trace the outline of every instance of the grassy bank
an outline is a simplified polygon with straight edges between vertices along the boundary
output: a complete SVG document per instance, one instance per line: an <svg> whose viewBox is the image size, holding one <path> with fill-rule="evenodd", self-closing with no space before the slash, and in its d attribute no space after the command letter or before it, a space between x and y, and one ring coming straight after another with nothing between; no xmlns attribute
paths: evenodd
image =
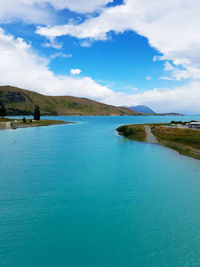
<svg viewBox="0 0 200 267"><path fill-rule="evenodd" d="M59 125L71 123L71 122L62 121L58 120L49 120L43 119L38 121L27 119L25 123L23 120L24 119L14 119L4 118L0 118L0 129L13 129L22 128L35 127L44 126Z"/></svg>
<svg viewBox="0 0 200 267"><path fill-rule="evenodd" d="M186 129L174 128L158 126L154 126L153 128L152 126L152 132L157 138L159 143L168 147L174 149L180 153L181 154L192 157L198 159L200 159L200 131L198 130Z"/></svg>
<svg viewBox="0 0 200 267"><path fill-rule="evenodd" d="M123 136L129 139L140 141L145 141L146 137L146 133L144 125L124 125L117 128L118 133Z"/></svg>
<svg viewBox="0 0 200 267"><path fill-rule="evenodd" d="M200 159L200 130L187 129L181 128L172 127L168 127L168 124L157 124L151 123L153 124L135 125L126 125L120 126L117 130L119 134L127 138L132 140L143 141L147 141L149 135L150 135L146 129L149 128L153 134L157 139L157 142L161 145L168 147L177 151L181 154L198 159Z"/></svg>

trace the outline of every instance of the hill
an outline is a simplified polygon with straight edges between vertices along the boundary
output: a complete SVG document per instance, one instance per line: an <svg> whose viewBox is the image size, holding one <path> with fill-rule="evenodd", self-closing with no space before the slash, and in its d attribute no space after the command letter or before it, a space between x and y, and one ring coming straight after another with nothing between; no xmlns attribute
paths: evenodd
<svg viewBox="0 0 200 267"><path fill-rule="evenodd" d="M183 114L171 112L169 113L157 113L148 107L144 105L139 105L135 106L130 106L129 108L137 112L145 114L149 114L163 116L184 116Z"/></svg>
<svg viewBox="0 0 200 267"><path fill-rule="evenodd" d="M85 98L81 98L69 96L48 96L37 93L31 91L18 88L10 86L0 86L0 104L3 102L7 109L9 115L32 115L34 109L34 105L39 105L40 107L41 115L140 115L140 113L134 111L128 108L124 107L118 107L101 103Z"/></svg>
<svg viewBox="0 0 200 267"><path fill-rule="evenodd" d="M151 114L155 114L155 112L151 109L148 107L144 105L138 105L136 106L130 106L129 108L135 111L140 113Z"/></svg>

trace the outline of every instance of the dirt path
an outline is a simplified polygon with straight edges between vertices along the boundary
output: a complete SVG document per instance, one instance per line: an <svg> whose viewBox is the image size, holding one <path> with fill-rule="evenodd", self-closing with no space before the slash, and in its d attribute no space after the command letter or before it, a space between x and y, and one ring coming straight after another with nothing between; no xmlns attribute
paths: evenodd
<svg viewBox="0 0 200 267"><path fill-rule="evenodd" d="M158 143L156 138L152 132L151 131L151 127L147 125L145 125L145 129L147 136L146 138L146 142L155 144Z"/></svg>
<svg viewBox="0 0 200 267"><path fill-rule="evenodd" d="M6 128L5 126L6 129L11 129L11 123L9 122L4 123L6 124Z"/></svg>

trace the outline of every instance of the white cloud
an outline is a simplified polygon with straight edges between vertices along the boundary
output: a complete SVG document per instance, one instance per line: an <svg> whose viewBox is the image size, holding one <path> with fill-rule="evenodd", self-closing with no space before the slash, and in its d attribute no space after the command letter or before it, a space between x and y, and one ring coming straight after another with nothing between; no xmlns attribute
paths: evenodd
<svg viewBox="0 0 200 267"><path fill-rule="evenodd" d="M153 78L150 76L148 76L144 78L148 81L149 81Z"/></svg>
<svg viewBox="0 0 200 267"><path fill-rule="evenodd" d="M50 42L47 42L41 45L44 47L49 48L59 49L58 50L62 49L62 44L57 42L56 41L53 37L52 39L51 37Z"/></svg>
<svg viewBox="0 0 200 267"><path fill-rule="evenodd" d="M72 56L72 54L64 54L60 52L56 53L55 53L50 56L52 60L53 59L54 59L58 57L67 58L71 58Z"/></svg>
<svg viewBox="0 0 200 267"><path fill-rule="evenodd" d="M50 11L50 9L45 6L44 1L40 1L42 5L38 5L38 1L30 0L27 1L23 0L1 0L0 3L0 23L4 23L3 24L19 20L27 23L42 24L49 24L51 25L56 22L56 18L54 14Z"/></svg>
<svg viewBox="0 0 200 267"><path fill-rule="evenodd" d="M7 35L0 27L0 78L1 76L0 83L2 86L7 84L31 90L41 93L49 95L71 95L75 96L92 98L98 100L105 99L103 98L113 94L111 90L105 86L102 86L95 82L92 78L88 77L80 78L75 78L65 75L56 76L48 67L49 61L45 58L38 56L31 48L26 42L19 38L15 39L12 35Z"/></svg>
<svg viewBox="0 0 200 267"><path fill-rule="evenodd" d="M177 112L196 113L200 114L200 81L192 82L187 86L178 87L173 89L156 89L142 93L135 92L128 94L120 92L117 93L113 91L106 86L102 86L89 77L80 78L63 75L58 76L48 69L49 61L42 57L38 56L26 42L19 38L15 39L12 35L7 35L0 27L0 76L1 74L0 84L4 85L8 84L31 90L48 95L71 95L81 97L86 97L110 104L119 105L129 105L144 104L149 106L159 112Z"/></svg>
<svg viewBox="0 0 200 267"><path fill-rule="evenodd" d="M159 79L164 80L169 80L170 81L174 79L171 77L166 76L162 76L160 77L159 78Z"/></svg>
<svg viewBox="0 0 200 267"><path fill-rule="evenodd" d="M157 49L163 56L159 57L154 57L153 61L162 60L168 60L173 62L174 66L170 71L173 78L177 80L192 78L193 79L200 79L200 39L199 35L200 21L200 1L178 0L180 1L168 0L164 1L152 0L125 0L123 5L107 8L106 8L98 16L91 18L80 24L73 24L73 23L51 27L38 27L37 33L50 38L63 35L70 35L80 39L107 40L109 31L115 31L116 33L120 33L130 29L147 38L151 46ZM184 69L180 69L181 65Z"/></svg>
<svg viewBox="0 0 200 267"><path fill-rule="evenodd" d="M72 75L79 75L82 71L79 69L71 69L70 72Z"/></svg>
<svg viewBox="0 0 200 267"><path fill-rule="evenodd" d="M175 68L174 67L170 62L166 61L165 64L165 70L168 71L173 71Z"/></svg>
<svg viewBox="0 0 200 267"><path fill-rule="evenodd" d="M177 87L173 89L156 89L149 91L143 92L145 93L135 95L133 98L135 102L138 102L146 105L149 106L154 109L158 112L179 112L187 114L200 114L200 89L199 91L200 86L200 82L196 81L184 86Z"/></svg>
<svg viewBox="0 0 200 267"><path fill-rule="evenodd" d="M85 1L81 0L43 0L35 0L38 2L47 2L51 3L52 6L57 9L63 9L67 8L71 10L72 11L81 13L92 12L106 5L107 3L112 2L114 1L112 0L89 0Z"/></svg>
<svg viewBox="0 0 200 267"><path fill-rule="evenodd" d="M153 62L155 62L159 60L159 57L155 55L153 58Z"/></svg>
<svg viewBox="0 0 200 267"><path fill-rule="evenodd" d="M91 47L91 42L86 41L82 41L81 43L80 41L80 45L83 47Z"/></svg>
<svg viewBox="0 0 200 267"><path fill-rule="evenodd" d="M192 82L186 86L177 87L173 89L165 89L167 88L159 89L155 89L143 92L144 93L129 94L117 93L110 96L104 98L104 101L109 104L115 103L115 105L124 105L128 106L142 104L149 106L157 112L176 112L186 114L200 114L200 89L199 91L200 86L200 82Z"/></svg>
<svg viewBox="0 0 200 267"><path fill-rule="evenodd" d="M162 79L175 80L181 81L179 80L186 79L200 79L200 67L195 67L190 64L188 64L186 59L181 61L180 60L181 59L177 59L173 61L174 65L167 61L166 60L164 69L169 73L169 76L165 77L165 76L160 78ZM183 63L181 65L180 61L181 62Z"/></svg>
<svg viewBox="0 0 200 267"><path fill-rule="evenodd" d="M17 20L23 21L27 23L44 24L52 24L56 22L56 15L54 11L48 7L49 5L58 10L69 9L72 11L82 13L92 12L100 9L108 3L114 0L89 0L85 1L81 0L0 0L0 22L5 23Z"/></svg>

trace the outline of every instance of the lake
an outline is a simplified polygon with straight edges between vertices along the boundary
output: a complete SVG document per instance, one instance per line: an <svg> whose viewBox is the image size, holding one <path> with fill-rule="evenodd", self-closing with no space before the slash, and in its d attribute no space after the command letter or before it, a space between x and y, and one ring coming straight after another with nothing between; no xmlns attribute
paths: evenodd
<svg viewBox="0 0 200 267"><path fill-rule="evenodd" d="M176 266L200 266L200 161L180 155L175 151L158 145L148 144L127 140L117 134L115 130L119 125L130 123L167 122L174 120L200 120L198 116L182 117L142 116L134 117L65 117L49 117L78 123L65 125L0 131L0 267L7 267L86 267L90 267Z"/></svg>

